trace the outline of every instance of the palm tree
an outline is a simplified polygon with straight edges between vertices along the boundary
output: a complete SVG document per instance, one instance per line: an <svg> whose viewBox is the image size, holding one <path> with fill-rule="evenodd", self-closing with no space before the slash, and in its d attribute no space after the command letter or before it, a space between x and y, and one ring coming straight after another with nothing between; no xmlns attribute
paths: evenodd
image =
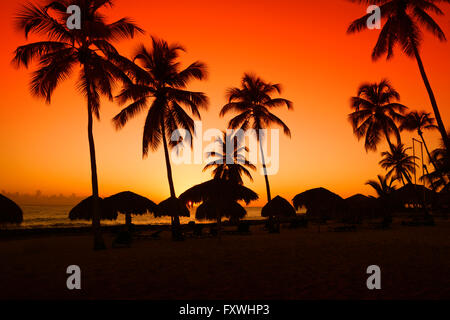
<svg viewBox="0 0 450 320"><path fill-rule="evenodd" d="M393 184L395 180L391 178L387 175L386 176L378 175L378 180L368 180L365 184L371 186L376 192L378 197L370 197L375 199L381 203L383 209L385 214L383 222L387 227L392 221L392 208L394 204L392 200L391 195L396 189L396 188Z"/></svg>
<svg viewBox="0 0 450 320"><path fill-rule="evenodd" d="M112 90L117 80L124 82L130 81L122 70L127 60L120 55L110 42L123 38L133 38L136 32L144 32L128 18L124 18L112 23L107 23L103 14L99 12L102 8L114 5L112 0L55 0L47 1L48 5L44 6L27 3L16 16L16 23L19 28L24 31L26 37L31 34L42 36L46 40L27 44L16 49L13 61L16 65L28 67L36 60L37 68L32 77L31 84L31 91L33 95L45 98L46 102L50 104L52 95L56 87L75 72L79 72L78 88L86 98L87 102L88 124L88 136L90 152L93 197L95 202L92 222L94 233L94 249L101 249L105 247L100 231L100 211L96 158L93 131L93 116L99 119L100 95L113 99ZM69 30L66 23L68 16L65 9L70 5L76 5L80 7L82 12L80 30Z"/></svg>
<svg viewBox="0 0 450 320"><path fill-rule="evenodd" d="M193 137L194 131L194 121L188 113L182 108L186 106L195 117L200 118L199 108L206 108L208 104L208 99L204 93L190 91L186 89L188 83L194 79L202 80L206 78L206 66L201 62L195 62L182 70L177 60L180 53L186 50L178 44L169 44L165 41L152 37L152 48L148 49L141 44L133 61L140 63L130 73L134 83L127 83L116 99L122 104L132 100L132 103L122 110L119 114L114 117L113 121L117 129L121 128L133 117L147 108L148 110L144 126L142 151L145 158L150 150L155 151L163 144L171 198L176 198L168 147L173 147L171 139L172 133L176 130L182 128L188 131ZM179 217L175 216L172 220L174 231L179 225Z"/></svg>
<svg viewBox="0 0 450 320"><path fill-rule="evenodd" d="M280 84L276 84L268 83L255 75L245 73L242 79L240 88L237 87L228 89L227 96L228 103L221 110L220 114L221 118L229 112L238 112L239 114L229 121L229 127L235 129L239 128L243 130L252 129L256 130L256 135L260 148L268 201L271 201L271 194L264 154L261 135L258 134L262 129L266 129L274 124L282 127L285 134L290 137L292 132L282 120L269 111L270 109L285 106L291 110L293 107L291 101L283 98L272 98L271 96L275 93L281 94L282 90Z"/></svg>
<svg viewBox="0 0 450 320"><path fill-rule="evenodd" d="M204 167L203 171L213 168L212 174L215 179L223 179L233 181L241 185L243 184L242 174L246 176L252 181L254 181L249 170L248 169L256 170L256 167L245 158L244 152L248 152L248 148L242 145L242 140L236 135L232 136L223 131L223 136L216 139L216 141L221 151L219 152L214 151L206 153L208 157L213 159ZM232 148L229 148L231 144Z"/></svg>
<svg viewBox="0 0 450 320"><path fill-rule="evenodd" d="M440 132L446 148L450 150L450 143L446 134L446 130L439 111L435 97L427 76L419 51L422 35L420 26L424 26L428 30L441 41L447 41L444 33L436 22L429 14L430 12L440 15L444 14L437 4L442 2L450 4L450 0L351 0L354 2L358 2L365 5L375 4L380 6L382 17L386 20L372 53L373 61L386 54L387 59L393 58L393 49L398 44L408 56L416 59L422 78L427 90L438 126ZM350 23L347 33L352 33L359 32L367 27L367 21L371 14L368 14Z"/></svg>
<svg viewBox="0 0 450 320"><path fill-rule="evenodd" d="M378 145L381 141L382 134L384 135L391 149L394 147L390 139L391 134L396 136L397 144L401 142L400 132L396 123L403 119L403 114L408 107L394 101L400 101L400 94L392 87L388 80L384 79L379 83L364 83L359 87L357 96L351 98L351 106L355 111L349 115L349 119L353 127L354 133L358 139L365 138L365 147L366 151L376 151Z"/></svg>
<svg viewBox="0 0 450 320"><path fill-rule="evenodd" d="M435 163L432 158L427 145L424 138L423 133L424 130L429 130L436 129L435 120L430 113L413 111L406 115L400 127L401 130L413 131L417 131L417 132L420 137L422 141L426 151L429 159L435 169L437 168Z"/></svg>
<svg viewBox="0 0 450 320"><path fill-rule="evenodd" d="M404 177L408 183L412 184L411 176L411 172L415 170L417 165L414 162L417 157L408 155L407 151L412 148L406 148L402 143L397 146L393 146L390 151L382 152L383 159L378 163L385 169L389 170L386 176L388 178L392 177L397 180L401 180L405 186Z"/></svg>
<svg viewBox="0 0 450 320"><path fill-rule="evenodd" d="M391 178L387 175L385 176L379 175L377 176L378 180L368 180L365 184L371 186L376 192L379 199L383 199L383 200L387 199L390 194L397 189L395 187L393 184L395 180Z"/></svg>

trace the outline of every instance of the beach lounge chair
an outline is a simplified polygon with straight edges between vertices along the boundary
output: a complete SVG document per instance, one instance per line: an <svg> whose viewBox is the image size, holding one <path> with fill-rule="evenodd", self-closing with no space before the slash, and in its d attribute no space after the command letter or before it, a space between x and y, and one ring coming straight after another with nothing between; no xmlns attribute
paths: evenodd
<svg viewBox="0 0 450 320"><path fill-rule="evenodd" d="M308 221L306 218L302 217L303 218L296 218L292 219L288 227L289 229L306 228L308 227Z"/></svg>
<svg viewBox="0 0 450 320"><path fill-rule="evenodd" d="M132 233L128 231L120 231L114 239L112 245L113 248L118 248L131 247L132 239L133 241Z"/></svg>
<svg viewBox="0 0 450 320"><path fill-rule="evenodd" d="M410 221L402 221L402 225L405 226L435 226L435 223L433 218L424 217L422 218L417 218Z"/></svg>
<svg viewBox="0 0 450 320"><path fill-rule="evenodd" d="M357 229L356 225L342 225L344 226L330 227L329 229L330 231L337 232L353 232L357 231Z"/></svg>
<svg viewBox="0 0 450 320"><path fill-rule="evenodd" d="M250 227L250 223L246 222L240 222L237 227L236 230L224 230L223 232L224 234L235 235L249 235L251 234Z"/></svg>
<svg viewBox="0 0 450 320"><path fill-rule="evenodd" d="M161 239L160 234L161 234L163 230L160 230L147 234L142 233L138 234L135 235L134 238L140 240L157 240Z"/></svg>

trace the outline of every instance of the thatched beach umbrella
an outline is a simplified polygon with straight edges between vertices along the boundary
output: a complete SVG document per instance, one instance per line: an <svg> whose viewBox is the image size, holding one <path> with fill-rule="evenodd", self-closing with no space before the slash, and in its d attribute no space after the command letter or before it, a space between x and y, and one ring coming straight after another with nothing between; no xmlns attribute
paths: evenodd
<svg viewBox="0 0 450 320"><path fill-rule="evenodd" d="M228 207L232 202L243 201L247 204L254 200L258 200L258 195L252 190L232 181L216 178L197 185L189 189L179 196L184 203L193 202L191 203L209 202L213 203L217 212L217 223L220 237L220 229L222 215L220 213Z"/></svg>
<svg viewBox="0 0 450 320"><path fill-rule="evenodd" d="M261 215L263 217L295 217L296 215L296 211L292 205L285 199L279 196L277 196L270 201L262 208Z"/></svg>
<svg viewBox="0 0 450 320"><path fill-rule="evenodd" d="M247 204L254 200L258 200L258 196L254 191L235 182L221 179L213 179L194 186L180 195L180 199L186 203L189 202L198 203L208 201L212 201L220 203L227 203L231 201L243 201Z"/></svg>
<svg viewBox="0 0 450 320"><path fill-rule="evenodd" d="M166 216L173 217L177 216L182 217L190 217L190 213L187 207L186 208L186 203L177 198L171 197L163 201L158 205L155 215L155 217L161 217Z"/></svg>
<svg viewBox="0 0 450 320"><path fill-rule="evenodd" d="M214 202L206 201L199 206L196 211L196 220L217 220L218 214L222 217L225 217L230 219L237 220L244 218L246 216L247 212L244 207L242 207L239 203L235 202L229 202L226 207L221 208L217 207Z"/></svg>
<svg viewBox="0 0 450 320"><path fill-rule="evenodd" d="M90 196L82 201L73 208L71 210L69 213L69 220L84 220L91 221L94 208L94 197ZM99 197L100 207L100 220L116 220L118 215L117 211L112 210L105 205L103 199Z"/></svg>
<svg viewBox="0 0 450 320"><path fill-rule="evenodd" d="M424 203L424 199L426 204L431 204L437 200L437 194L433 191L421 185L408 184L394 191L391 195L391 199L399 202L403 205L420 205Z"/></svg>
<svg viewBox="0 0 450 320"><path fill-rule="evenodd" d="M117 213L126 214L126 224L131 226L132 220L132 215L143 215L147 213L156 213L157 209L157 205L152 201L144 197L130 191L126 191L114 195L104 199L103 204L110 210L116 211Z"/></svg>
<svg viewBox="0 0 450 320"><path fill-rule="evenodd" d="M23 213L20 207L13 201L6 197L1 194L0 195L0 224L19 224L23 222Z"/></svg>
<svg viewBox="0 0 450 320"><path fill-rule="evenodd" d="M339 215L346 210L346 205L343 199L338 195L324 188L317 188L308 190L295 196L293 200L294 207L297 209L301 207L306 207L307 211L307 215L314 216L322 219L326 219L335 218Z"/></svg>
<svg viewBox="0 0 450 320"><path fill-rule="evenodd" d="M374 218L377 216L382 214L383 209L380 202L376 198L371 198L361 194L357 194L345 199L349 211L349 215L355 218Z"/></svg>

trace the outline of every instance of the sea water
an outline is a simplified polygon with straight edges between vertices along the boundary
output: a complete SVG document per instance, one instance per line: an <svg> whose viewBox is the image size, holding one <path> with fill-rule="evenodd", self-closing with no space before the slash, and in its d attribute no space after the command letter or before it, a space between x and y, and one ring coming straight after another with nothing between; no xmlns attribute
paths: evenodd
<svg viewBox="0 0 450 320"><path fill-rule="evenodd" d="M87 226L92 223L88 221L71 221L68 217L69 213L73 206L74 205L21 205L24 219L20 227L10 226L10 228L37 228L74 227ZM139 225L146 225L150 224L155 225L164 225L172 223L170 217L155 218L150 214L139 216L133 216L133 223ZM265 219L261 217L261 207L246 207L247 215L245 219L250 220L254 220ZM102 225L112 225L125 224L125 215L119 214L117 221L102 221ZM181 223L187 223L191 221L196 221L197 223L206 222L195 220L195 209L191 209L191 218L181 217L180 218Z"/></svg>

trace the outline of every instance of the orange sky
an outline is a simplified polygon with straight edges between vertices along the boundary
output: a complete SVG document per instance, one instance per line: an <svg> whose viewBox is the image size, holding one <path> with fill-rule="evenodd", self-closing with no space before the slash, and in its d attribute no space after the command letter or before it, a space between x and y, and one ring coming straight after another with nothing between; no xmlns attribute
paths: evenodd
<svg viewBox="0 0 450 320"><path fill-rule="evenodd" d="M378 80L387 76L401 95L401 102L413 109L432 110L415 61L405 57L398 51L393 61L373 63L369 57L379 31L367 31L361 34L348 36L345 31L351 20L365 14L365 8L345 1L251 0L208 1L204 0L177 1L117 0L114 9L108 11L112 18L130 16L149 33L184 45L189 51L181 58L184 64L200 59L208 64L210 75L208 81L193 83L191 88L206 92L211 100L209 111L203 114L203 127L224 129L229 118L221 119L217 114L225 102L224 94L227 87L238 85L243 72L252 71L269 81L283 83L283 96L294 102L296 110L276 112L292 129L292 139L282 137L280 147L280 172L270 178L273 195L279 194L289 199L308 188L323 186L346 197L359 192L367 194L373 191L363 183L383 171L378 167L379 153L366 154L362 142L357 141L347 120L350 99L361 82ZM3 1L0 16L3 46L0 55L2 76L0 82L2 101L0 107L0 190L34 193L38 188L45 194L89 194L91 190L87 130L86 102L76 92L73 80L67 81L56 91L51 105L32 97L28 90L29 71L14 69L10 63L15 47L25 43L24 37L13 29L11 17L22 1ZM143 160L141 156L141 143L144 114L134 119L121 132L115 132L110 120L121 109L116 105L104 100L101 111L101 122L95 124L95 133L101 194L106 196L124 190L136 191L158 202L169 195L162 149ZM422 49L422 56L447 128L450 117L450 94L448 79L450 72L450 44L440 42L427 34ZM209 173L202 173L199 165L174 166L175 187L178 194L194 184L209 179ZM254 183L247 184L260 194L262 200L253 204L262 204L265 198L264 177L255 172ZM149 42L147 35L117 45L128 56L139 41ZM446 16L437 20L450 38L450 6L445 6ZM438 133L425 133L433 148L437 143ZM404 143L411 144L411 136L404 133Z"/></svg>

